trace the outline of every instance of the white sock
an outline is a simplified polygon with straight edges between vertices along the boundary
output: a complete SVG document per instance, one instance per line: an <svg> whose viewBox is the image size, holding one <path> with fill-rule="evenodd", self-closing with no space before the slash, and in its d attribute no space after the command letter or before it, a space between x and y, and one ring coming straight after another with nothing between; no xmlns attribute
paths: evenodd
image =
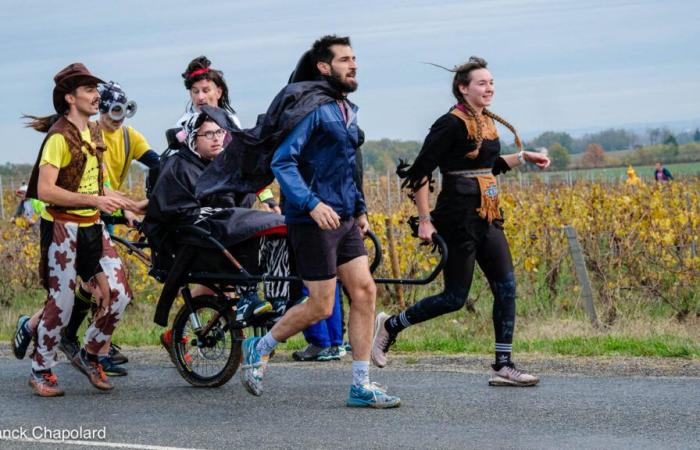
<svg viewBox="0 0 700 450"><path fill-rule="evenodd" d="M353 385L357 386L361 386L365 384L369 384L369 361L360 361L352 360L352 367Z"/></svg>
<svg viewBox="0 0 700 450"><path fill-rule="evenodd" d="M274 338L270 332L269 332L259 340L256 346L256 349L261 356L265 356L270 354L274 350L278 343Z"/></svg>

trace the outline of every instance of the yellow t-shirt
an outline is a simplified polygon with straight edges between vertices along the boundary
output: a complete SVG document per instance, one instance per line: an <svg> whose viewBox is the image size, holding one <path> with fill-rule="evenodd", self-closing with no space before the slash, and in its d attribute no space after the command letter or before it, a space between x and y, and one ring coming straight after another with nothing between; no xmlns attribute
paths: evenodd
<svg viewBox="0 0 700 450"><path fill-rule="evenodd" d="M107 150L104 155L104 162L108 176L109 182L108 186L114 190L119 190L127 177L129 168L134 159L139 160L150 148L148 142L142 134L131 127L127 127L130 144L130 151L127 159L125 148L125 142L122 127L113 132L103 129L102 134Z"/></svg>
<svg viewBox="0 0 700 450"><path fill-rule="evenodd" d="M71 160L71 156L68 143L63 135L57 133L52 135L47 141L43 149L40 166L49 164L59 169L68 166ZM99 187L98 178L99 170L98 161L96 156L90 154L88 150L84 148L82 150L87 158L80 184L77 192L90 195L99 195ZM94 215L98 210L91 208L86 209L68 210L67 213L88 217ZM86 127L81 133L82 139L92 144L89 128ZM44 209L41 215L44 219L52 221L53 217ZM81 224L81 226L88 226L92 224Z"/></svg>

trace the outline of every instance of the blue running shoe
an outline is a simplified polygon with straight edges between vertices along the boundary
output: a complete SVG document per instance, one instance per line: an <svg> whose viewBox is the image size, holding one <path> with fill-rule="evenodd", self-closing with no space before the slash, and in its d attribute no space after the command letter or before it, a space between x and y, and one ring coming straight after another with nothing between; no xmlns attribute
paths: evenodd
<svg viewBox="0 0 700 450"><path fill-rule="evenodd" d="M266 300L261 300L256 292L252 291L243 294L236 305L236 321L249 324L253 317L257 317L272 310L273 307L271 303Z"/></svg>
<svg viewBox="0 0 700 450"><path fill-rule="evenodd" d="M29 345L32 339L32 333L27 328L30 317L25 315L21 315L18 320L15 333L13 338L12 345L13 353L17 359L23 359L26 354Z"/></svg>
<svg viewBox="0 0 700 450"><path fill-rule="evenodd" d="M256 348L257 344L261 338L259 337L250 337L245 339L242 345L242 352L241 379L242 383L248 392L256 396L262 395L263 389L262 381L269 357L269 355L260 355Z"/></svg>
<svg viewBox="0 0 700 450"><path fill-rule="evenodd" d="M107 356L103 357L99 357L98 362L103 366L103 370L107 376L113 377L124 376L128 375L128 370L121 365L117 365Z"/></svg>
<svg viewBox="0 0 700 450"><path fill-rule="evenodd" d="M350 389L346 405L349 407L364 407L381 409L388 408L392 408L400 406L400 397L389 395L384 388L374 383L359 386L352 385Z"/></svg>

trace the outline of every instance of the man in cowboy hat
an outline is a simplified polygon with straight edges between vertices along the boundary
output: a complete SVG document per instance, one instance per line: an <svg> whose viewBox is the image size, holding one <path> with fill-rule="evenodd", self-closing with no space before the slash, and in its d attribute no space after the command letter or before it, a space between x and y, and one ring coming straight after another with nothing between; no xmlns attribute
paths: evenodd
<svg viewBox="0 0 700 450"><path fill-rule="evenodd" d="M103 81L91 74L82 63L72 63L54 77L53 102L56 114L43 117L25 116L31 120L27 125L47 135L43 142L29 181L27 197L40 199L48 204L41 217L41 236L40 277L48 294L44 309L36 327L36 339L29 385L38 396L63 396L52 369L56 362L56 349L62 330L68 323L73 305L77 275L89 283L97 299L98 307L84 338L85 345L72 360L72 364L88 377L89 381L99 390L111 390L112 386L104 372L98 358L107 354L113 332L131 298L131 293L122 263L100 221L100 212L111 213L118 209L138 210L137 205L127 198L104 187L103 154L105 147L98 125L88 119L97 112L100 98L96 85ZM13 345L14 354L26 352L26 337L34 328L29 325L29 317L20 317Z"/></svg>

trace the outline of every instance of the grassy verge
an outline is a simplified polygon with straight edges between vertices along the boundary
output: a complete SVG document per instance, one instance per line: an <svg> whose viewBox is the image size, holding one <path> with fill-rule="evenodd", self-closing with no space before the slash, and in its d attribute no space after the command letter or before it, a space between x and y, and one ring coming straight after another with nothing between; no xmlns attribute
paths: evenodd
<svg viewBox="0 0 700 450"><path fill-rule="evenodd" d="M696 318L680 323L674 320L657 317L650 311L637 311L620 320L614 325L605 329L598 329L589 325L581 315L573 314L569 317L541 314L536 317L517 317L514 350L515 354L530 353L575 356L632 356L700 358L700 320ZM493 334L488 301L478 304L475 314L464 310L410 328L403 332L395 345L394 350L406 352L466 353L487 354L493 351ZM137 300L130 305L125 318L115 333L115 342L127 345L158 345L162 329L152 322L154 304ZM3 306L0 313L0 340L10 342L18 314L30 314L40 308L43 301L43 292L38 290L15 297L9 306ZM297 335L282 346L289 351L305 347L303 336ZM522 305L521 310L527 311L526 305Z"/></svg>

